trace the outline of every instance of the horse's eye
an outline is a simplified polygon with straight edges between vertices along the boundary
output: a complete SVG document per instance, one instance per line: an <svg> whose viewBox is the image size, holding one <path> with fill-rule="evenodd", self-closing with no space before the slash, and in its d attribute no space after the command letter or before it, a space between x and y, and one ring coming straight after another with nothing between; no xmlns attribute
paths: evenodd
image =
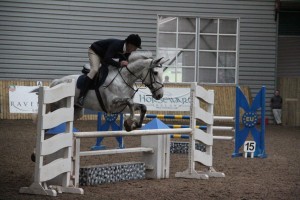
<svg viewBox="0 0 300 200"><path fill-rule="evenodd" d="M156 76L159 74L157 73L159 72L155 71L152 73Z"/></svg>

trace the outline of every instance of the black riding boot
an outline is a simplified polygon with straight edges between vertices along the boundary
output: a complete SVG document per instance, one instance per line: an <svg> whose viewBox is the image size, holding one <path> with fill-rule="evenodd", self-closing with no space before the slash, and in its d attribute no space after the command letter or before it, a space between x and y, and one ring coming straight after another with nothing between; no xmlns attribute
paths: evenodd
<svg viewBox="0 0 300 200"><path fill-rule="evenodd" d="M92 83L92 79L90 79L87 75L84 82L84 85L80 92L80 95L79 95L77 103L80 105L78 106L83 106L85 97L87 93L89 90L89 88Z"/></svg>

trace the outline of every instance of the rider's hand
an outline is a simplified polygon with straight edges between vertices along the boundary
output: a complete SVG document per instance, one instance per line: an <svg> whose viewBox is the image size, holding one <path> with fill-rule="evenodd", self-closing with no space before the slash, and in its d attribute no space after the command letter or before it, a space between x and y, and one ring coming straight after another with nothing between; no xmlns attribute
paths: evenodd
<svg viewBox="0 0 300 200"><path fill-rule="evenodd" d="M124 60L120 62L120 64L123 68L124 67L128 65L128 62Z"/></svg>

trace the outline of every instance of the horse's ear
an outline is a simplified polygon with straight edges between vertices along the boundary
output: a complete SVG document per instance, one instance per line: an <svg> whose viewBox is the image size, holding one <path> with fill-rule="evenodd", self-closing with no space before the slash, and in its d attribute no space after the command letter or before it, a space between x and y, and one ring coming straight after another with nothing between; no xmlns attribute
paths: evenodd
<svg viewBox="0 0 300 200"><path fill-rule="evenodd" d="M162 65L171 59L167 59L160 62L161 66Z"/></svg>
<svg viewBox="0 0 300 200"><path fill-rule="evenodd" d="M152 67L162 67L162 64L166 63L169 59L165 60L161 60L165 57L161 57L161 58L154 60L153 59L153 63Z"/></svg>
<svg viewBox="0 0 300 200"><path fill-rule="evenodd" d="M153 62L155 65L160 64L160 61L164 58L162 57L160 58L153 61Z"/></svg>

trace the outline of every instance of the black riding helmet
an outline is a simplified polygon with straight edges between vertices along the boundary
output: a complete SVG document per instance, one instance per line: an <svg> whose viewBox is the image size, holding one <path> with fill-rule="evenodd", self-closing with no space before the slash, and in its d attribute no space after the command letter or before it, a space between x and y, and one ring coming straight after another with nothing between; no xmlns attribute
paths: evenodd
<svg viewBox="0 0 300 200"><path fill-rule="evenodd" d="M139 35L137 34L132 34L128 36L125 41L128 43L132 44L141 49L142 49L141 46L141 39Z"/></svg>

